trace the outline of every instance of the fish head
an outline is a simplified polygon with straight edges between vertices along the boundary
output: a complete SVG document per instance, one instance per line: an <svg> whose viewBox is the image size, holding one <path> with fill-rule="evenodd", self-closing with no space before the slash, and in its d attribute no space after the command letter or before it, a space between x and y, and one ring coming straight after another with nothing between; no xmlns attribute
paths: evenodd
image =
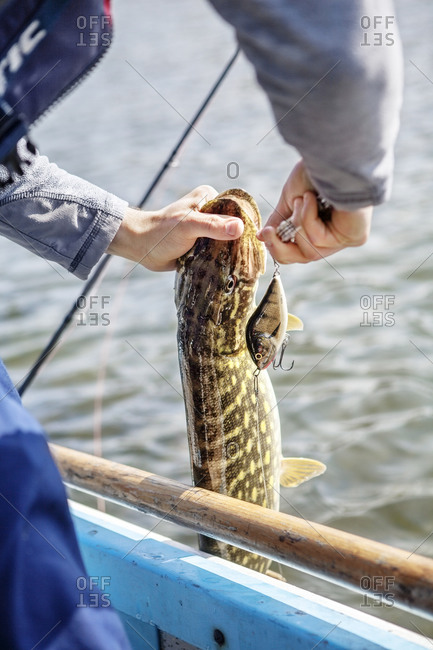
<svg viewBox="0 0 433 650"><path fill-rule="evenodd" d="M187 327L193 345L200 345L201 349L208 347L218 354L233 354L246 345L245 336L245 327L253 308L258 279L265 269L265 254L264 245L257 239L256 234L261 225L260 214L256 203L252 197L242 190L233 189L222 193L204 205L200 212L233 216L243 219L244 227L243 234L238 239L229 241L220 241L207 238L198 238L192 249L178 260L175 290L179 329Z"/></svg>

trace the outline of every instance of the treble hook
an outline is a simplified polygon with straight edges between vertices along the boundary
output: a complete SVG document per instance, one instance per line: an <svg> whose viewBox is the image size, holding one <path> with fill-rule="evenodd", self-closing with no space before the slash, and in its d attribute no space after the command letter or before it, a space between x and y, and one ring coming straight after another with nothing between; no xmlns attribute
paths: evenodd
<svg viewBox="0 0 433 650"><path fill-rule="evenodd" d="M284 371L289 371L293 368L294 364L293 360L292 363L290 367L288 368L284 368L282 364L283 361L283 357L290 338L290 334L286 334L286 335L281 346L281 350L280 355L278 362L274 359L273 364L273 368L275 369L280 368Z"/></svg>
<svg viewBox="0 0 433 650"><path fill-rule="evenodd" d="M274 269L273 278L279 275L280 275L280 266L278 262L273 258L272 257L274 265Z"/></svg>

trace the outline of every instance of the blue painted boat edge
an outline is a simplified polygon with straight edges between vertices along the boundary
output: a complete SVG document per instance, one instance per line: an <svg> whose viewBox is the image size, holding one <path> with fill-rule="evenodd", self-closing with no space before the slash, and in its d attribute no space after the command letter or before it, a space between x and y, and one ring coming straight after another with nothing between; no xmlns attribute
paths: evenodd
<svg viewBox="0 0 433 650"><path fill-rule="evenodd" d="M422 636L294 586L287 584L217 558L203 554L148 530L77 503L72 503L71 508L81 548L89 575L107 592L106 597L122 615L133 647L143 647L143 638L150 647L159 648L158 630L162 630L200 648L220 648L215 639L216 629L224 636L226 649L235 650L256 650L265 647L286 648L308 650L325 641L328 648L346 650L375 650L381 648L392 650L415 650L421 648L431 648L432 642Z"/></svg>

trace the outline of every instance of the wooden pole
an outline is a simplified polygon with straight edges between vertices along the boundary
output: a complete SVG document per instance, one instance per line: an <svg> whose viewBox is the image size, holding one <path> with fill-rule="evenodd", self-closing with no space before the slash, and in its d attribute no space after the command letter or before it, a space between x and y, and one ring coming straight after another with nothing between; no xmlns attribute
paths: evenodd
<svg viewBox="0 0 433 650"><path fill-rule="evenodd" d="M366 595L383 599L388 604L394 604L433 619L433 560L396 548L303 519L274 511L196 487L192 487L137 469L52 444L51 449L66 483L94 494L187 527L195 531L259 554L322 578L357 590Z"/></svg>

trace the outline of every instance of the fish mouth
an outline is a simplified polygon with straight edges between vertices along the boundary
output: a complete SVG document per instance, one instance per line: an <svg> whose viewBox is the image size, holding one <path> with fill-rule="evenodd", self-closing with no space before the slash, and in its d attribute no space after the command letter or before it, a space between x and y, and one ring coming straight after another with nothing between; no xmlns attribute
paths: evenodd
<svg viewBox="0 0 433 650"><path fill-rule="evenodd" d="M247 221L251 221L255 227L255 231L259 230L261 226L261 215L257 204L253 197L244 190L239 188L233 188L220 193L217 197L209 201L201 208L200 212L226 215L241 218L246 227Z"/></svg>
<svg viewBox="0 0 433 650"><path fill-rule="evenodd" d="M208 238L198 238L192 249L178 260L175 291L175 300L179 318L195 318L204 324L224 325L230 320L240 317L245 318L244 310L249 311L253 302L257 280L265 269L265 247L256 237L257 230L261 224L260 212L254 199L242 189L231 189L222 193L204 205L200 212L207 214L217 214L240 218L244 224L243 234L237 239L225 241L215 240Z"/></svg>
<svg viewBox="0 0 433 650"><path fill-rule="evenodd" d="M254 280L264 273L266 259L264 245L257 239L256 234L261 225L261 218L259 209L256 202L251 195L241 189L235 188L224 191L204 205L200 212L205 213L236 217L242 220L244 224L243 234L237 239L229 241L208 240L208 249L212 252L214 259L230 259L228 264L232 269L232 273L245 280Z"/></svg>

